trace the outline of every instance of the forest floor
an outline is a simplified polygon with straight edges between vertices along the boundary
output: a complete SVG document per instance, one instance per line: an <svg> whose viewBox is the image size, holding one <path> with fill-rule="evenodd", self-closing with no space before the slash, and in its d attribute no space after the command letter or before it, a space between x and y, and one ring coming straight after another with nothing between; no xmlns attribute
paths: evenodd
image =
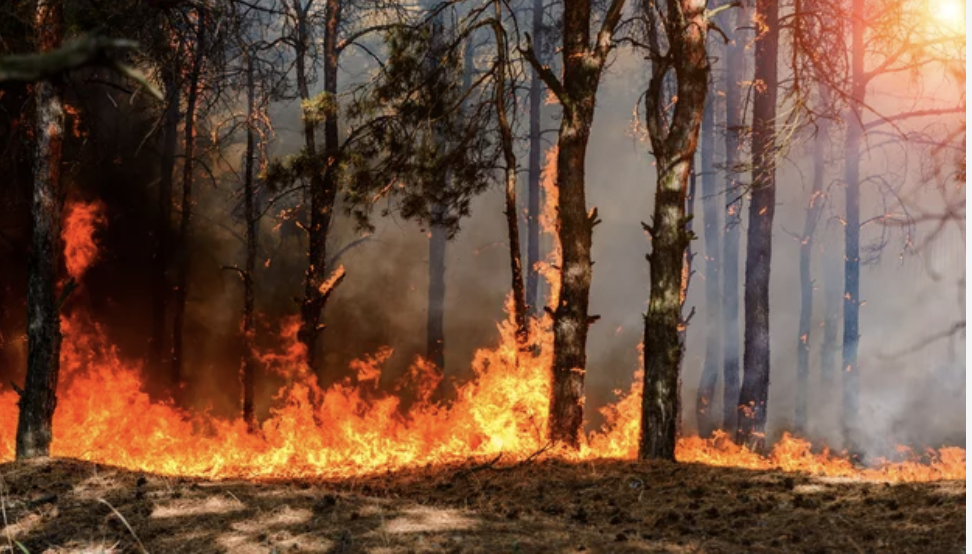
<svg viewBox="0 0 972 554"><path fill-rule="evenodd" d="M0 533L0 552L30 552L274 553L297 552L713 552L833 552L960 553L965 545L965 482L887 484L697 465L606 460L574 464L553 459L512 466L481 464L462 467L432 468L338 481L213 481L155 476L66 459L1 464L4 528Z"/></svg>

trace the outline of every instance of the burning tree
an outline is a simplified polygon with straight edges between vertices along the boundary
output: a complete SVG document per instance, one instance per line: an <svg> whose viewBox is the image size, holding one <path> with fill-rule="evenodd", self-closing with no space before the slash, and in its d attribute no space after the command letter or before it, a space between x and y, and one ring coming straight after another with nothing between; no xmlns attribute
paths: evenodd
<svg viewBox="0 0 972 554"><path fill-rule="evenodd" d="M242 414L249 430L256 430L255 396L256 374L259 363L255 350L256 346L255 310L257 258L260 224L264 211L258 204L258 196L265 184L258 173L266 167L266 145L272 131L267 113L268 105L275 92L282 88L283 74L274 68L280 53L278 48L264 37L261 28L269 27L269 22L275 14L272 10L263 11L253 6L236 6L237 10L233 14L235 48L233 54L239 67L237 71L237 81L243 85L246 106L244 126L245 134L245 149L243 154L242 197L242 219L245 232L243 237L245 256L243 268L236 265L223 267L239 273L243 286L243 311L241 325L243 348L240 372L242 391Z"/></svg>
<svg viewBox="0 0 972 554"><path fill-rule="evenodd" d="M471 199L487 188L499 153L495 136L494 101L482 85L489 73L474 79L471 52L471 39L463 24L446 25L447 16L459 17L451 3L441 3L419 20L392 27L385 32L388 60L373 83L360 96L351 110L352 118L363 123L354 132L349 178L348 205L362 227L371 228L370 215L377 201L387 197L394 199L394 204L384 209L383 215L396 211L404 218L417 221L430 231L430 270L427 357L440 371L444 370L444 300L445 242L459 231L461 219L469 215Z"/></svg>
<svg viewBox="0 0 972 554"><path fill-rule="evenodd" d="M588 212L585 196L585 158L595 111L596 97L603 70L612 47L612 38L621 18L625 0L612 0L604 13L592 44L591 37L593 4L586 0L567 3L562 14L563 44L562 54L563 76L559 78L537 59L530 43L521 51L561 104L562 116L558 139L556 187L558 192L557 215L557 238L561 251L559 295L552 311L554 335L553 387L549 412L548 431L552 440L575 448L579 447L580 432L583 421L583 390L587 359L586 348L588 329L599 317L589 315L588 308L593 263L590 256L594 226L598 223L596 207Z"/></svg>
<svg viewBox="0 0 972 554"><path fill-rule="evenodd" d="M61 171L64 119L62 100L63 84L60 78L50 81L42 81L36 85L34 96L36 105L33 202L32 206L33 224L32 246L29 264L28 307L28 364L27 377L19 405L20 413L17 430L16 451L18 458L30 458L48 455L52 436L52 423L57 400L61 338L59 309L73 284L66 284L59 301L56 288L60 256L60 236L63 195L61 187ZM59 47L65 34L61 0L41 0L36 7L35 31L40 52L50 52Z"/></svg>
<svg viewBox="0 0 972 554"><path fill-rule="evenodd" d="M776 200L776 162L777 90L778 86L777 65L779 42L779 6L777 0L756 0L755 20L757 25L754 78L755 79L752 124L752 198L749 210L749 227L747 233L747 254L745 266L745 315L743 381L738 402L738 416L735 439L758 451L764 447L770 372L770 324L769 289L772 247L773 220Z"/></svg>
<svg viewBox="0 0 972 554"><path fill-rule="evenodd" d="M331 267L344 250L328 256L329 239L343 171L348 163L348 147L353 141L353 137L342 139L339 132L340 104L338 77L341 56L350 48L358 46L365 37L395 24L382 22L387 18L393 21L400 6L390 3L359 3L348 0L285 0L282 12L285 30L280 40L292 48L297 95L301 102L304 148L297 156L271 162L267 177L271 187L288 188L298 182L306 182L305 193L296 210L296 226L305 231L308 238L308 258L303 284L303 297L298 300L301 324L299 338L306 351L307 363L314 368L318 347L318 339L325 326L321 321L329 296L344 277L343 269ZM324 80L322 93L311 96L312 74L318 63L322 65ZM324 34L319 41L315 38L318 25ZM318 144L318 133L323 127L323 144ZM376 19L376 24L361 24ZM355 241L344 248L360 243Z"/></svg>

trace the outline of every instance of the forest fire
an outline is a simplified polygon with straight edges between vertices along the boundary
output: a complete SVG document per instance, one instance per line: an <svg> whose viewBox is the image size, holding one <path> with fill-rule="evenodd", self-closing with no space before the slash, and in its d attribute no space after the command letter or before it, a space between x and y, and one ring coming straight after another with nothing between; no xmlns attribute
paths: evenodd
<svg viewBox="0 0 972 554"><path fill-rule="evenodd" d="M0 552L635 552L952 552L965 540L966 421L965 314L942 315L965 301L965 9L955 0L593 2L586 0L351 2L347 0L86 2L0 2L0 134L0 394Z"/></svg>
<svg viewBox="0 0 972 554"><path fill-rule="evenodd" d="M399 397L378 394L375 386L388 350L352 364L357 377L323 391L298 361L301 354L294 324L283 328L284 353L262 357L269 366L295 379L278 393L271 418L263 422L260 434L249 434L243 420L228 421L203 413L187 413L169 404L154 402L142 391L140 365L123 360L98 325L78 314L63 319L62 382L54 425L53 455L162 474L216 478L250 478L347 477L435 464L462 463L471 459L503 457L504 462L522 460L546 448L544 427L549 393L549 340L538 357L516 365L512 322L500 324L501 345L478 351L474 365L475 379L459 387L455 403L447 407L420 401L401 414ZM677 455L680 461L753 469L780 469L819 475L894 481L923 481L966 478L965 449L945 448L930 454L930 464L910 460L864 469L827 452L813 454L808 442L786 435L766 458L753 453L720 435L710 441L690 436L679 441ZM640 387L636 384L629 395L605 409L609 421L603 430L591 434L579 453L555 452L566 459L631 458L637 452ZM0 460L12 460L17 417L16 392L0 391Z"/></svg>
<svg viewBox="0 0 972 554"><path fill-rule="evenodd" d="M350 364L354 376L323 390L304 362L304 346L296 339L300 321L291 317L280 324L278 350L255 353L267 371L287 377L289 384L277 392L270 418L263 422L258 433L249 433L245 421L221 419L205 412L194 413L151 399L143 388L141 364L124 359L100 325L79 312L62 318L61 380L51 454L165 475L216 478L339 478L432 465L454 464L487 457L512 462L548 452L546 425L550 391L549 367L552 343L549 315L533 323L532 334L540 346L537 356L518 360L512 317L499 325L499 345L478 350L473 365L475 378L459 387L452 405L433 404L428 397L438 384L436 371L419 357L395 389L412 393L418 400L403 412L400 397L377 391L382 368L392 352L386 348ZM865 469L827 451L813 453L809 442L786 434L765 457L737 445L719 431L714 438L684 437L676 445L679 461L759 470L774 469L865 480L916 481L966 478L965 449L949 448L929 452L925 463L910 458ZM602 411L607 421L601 430L591 433L579 451L551 450L549 454L574 461L637 456L641 402L641 371L637 371L630 390ZM99 255L94 233L107 223L99 203L71 203L62 234L66 264L71 277L78 280ZM0 460L13 460L17 415L17 392L0 389ZM552 232L556 147L547 152L543 182L549 193L541 225ZM556 290L559 248L553 249L541 272Z"/></svg>

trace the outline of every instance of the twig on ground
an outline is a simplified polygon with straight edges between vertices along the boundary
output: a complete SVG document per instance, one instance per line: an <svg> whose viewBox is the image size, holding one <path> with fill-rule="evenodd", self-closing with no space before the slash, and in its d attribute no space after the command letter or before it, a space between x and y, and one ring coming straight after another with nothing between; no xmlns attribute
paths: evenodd
<svg viewBox="0 0 972 554"><path fill-rule="evenodd" d="M138 544L143 554L149 554L147 550L129 523L120 512L116 509L108 502L102 498L98 498L97 500L110 508L113 513L118 517L129 531Z"/></svg>
<svg viewBox="0 0 972 554"><path fill-rule="evenodd" d="M465 477L471 475L476 472L492 468L502 457L504 453L500 452L495 458L488 462L480 464L461 470L454 475L452 479L457 479L461 477Z"/></svg>

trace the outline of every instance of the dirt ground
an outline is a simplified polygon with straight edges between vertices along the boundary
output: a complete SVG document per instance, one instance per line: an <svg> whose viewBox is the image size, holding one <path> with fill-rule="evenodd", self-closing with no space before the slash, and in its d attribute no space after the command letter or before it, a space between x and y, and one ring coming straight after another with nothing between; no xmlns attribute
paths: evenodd
<svg viewBox="0 0 972 554"><path fill-rule="evenodd" d="M705 466L604 460L574 465L554 459L513 466L474 464L464 467L435 468L339 481L220 482L149 475L69 460L1 464L4 528L0 535L0 552L29 552L274 553L297 552L362 552L385 553L428 552L754 552L846 552L957 553L965 551L965 482L892 484L852 482L777 472L761 472Z"/></svg>

